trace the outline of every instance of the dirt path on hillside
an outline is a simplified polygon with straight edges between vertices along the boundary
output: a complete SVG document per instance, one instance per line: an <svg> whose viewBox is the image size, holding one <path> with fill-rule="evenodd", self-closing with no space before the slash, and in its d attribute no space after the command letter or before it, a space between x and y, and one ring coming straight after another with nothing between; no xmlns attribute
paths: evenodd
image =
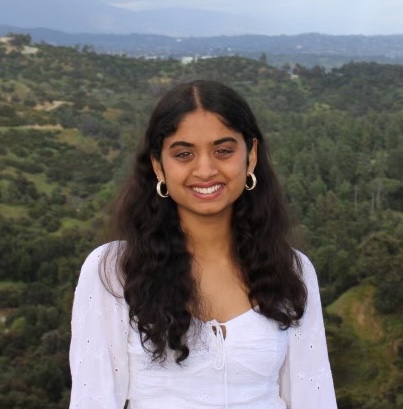
<svg viewBox="0 0 403 409"><path fill-rule="evenodd" d="M373 340L377 340L385 335L381 323L378 318L374 307L371 299L367 299L363 301L365 302L355 303L352 307L351 316L356 321L359 326L365 333L364 337L368 337Z"/></svg>
<svg viewBox="0 0 403 409"><path fill-rule="evenodd" d="M71 103L66 101L56 100L51 102L46 102L42 104L37 104L35 107L36 110L40 110L44 111L49 112L58 108L63 105L70 104L71 106Z"/></svg>

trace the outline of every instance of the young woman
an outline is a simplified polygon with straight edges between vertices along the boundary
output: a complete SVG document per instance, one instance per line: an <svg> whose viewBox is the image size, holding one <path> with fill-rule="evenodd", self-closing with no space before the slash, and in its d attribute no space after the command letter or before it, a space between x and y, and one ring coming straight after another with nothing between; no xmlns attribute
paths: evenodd
<svg viewBox="0 0 403 409"><path fill-rule="evenodd" d="M118 202L116 222L121 240L95 249L84 263L75 296L72 324L72 339L70 357L73 382L70 409L121 409L127 404L130 409L335 409L336 403L328 357L316 274L309 260L289 245L289 225L278 181L273 170L262 134L248 105L237 93L220 83L198 80L175 87L161 99L151 116L145 137L137 153L133 172Z"/></svg>

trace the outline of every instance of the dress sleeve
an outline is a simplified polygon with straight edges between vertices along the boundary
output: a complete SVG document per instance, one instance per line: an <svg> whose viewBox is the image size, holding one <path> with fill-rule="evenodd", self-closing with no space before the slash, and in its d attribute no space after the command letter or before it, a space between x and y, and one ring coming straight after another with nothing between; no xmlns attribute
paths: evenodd
<svg viewBox="0 0 403 409"><path fill-rule="evenodd" d="M72 317L72 336L70 348L70 363L72 378L72 387L70 405L70 409L123 409L128 392L129 377L128 360L128 336L130 324L129 320L128 307L122 295L122 286L118 278L113 257L108 257L105 267L105 273L108 277L106 284L110 284L114 294L106 290L99 273L103 254L106 249L105 245L92 252L83 264L78 284L75 293Z"/></svg>
<svg viewBox="0 0 403 409"><path fill-rule="evenodd" d="M337 409L335 394L328 356L320 297L316 273L313 266L306 256L300 254L304 279L308 292L307 307L299 326L288 329L289 337L289 343L285 361L280 372L280 395L286 403L288 409Z"/></svg>

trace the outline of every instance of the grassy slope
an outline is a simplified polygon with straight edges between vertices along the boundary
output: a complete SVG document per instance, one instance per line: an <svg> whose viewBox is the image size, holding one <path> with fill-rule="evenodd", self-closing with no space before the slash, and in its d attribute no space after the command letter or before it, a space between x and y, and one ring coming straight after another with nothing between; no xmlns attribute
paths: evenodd
<svg viewBox="0 0 403 409"><path fill-rule="evenodd" d="M375 288L371 283L362 283L361 285L351 288L326 309L328 313L335 314L343 319L341 325L330 324L328 328L330 335L330 351L332 358L332 366L339 396L353 395L359 400L383 395L397 380L398 370L393 363L396 358L396 349L399 341L403 336L403 326L399 317L393 316L385 317L380 315L376 312L372 302Z"/></svg>

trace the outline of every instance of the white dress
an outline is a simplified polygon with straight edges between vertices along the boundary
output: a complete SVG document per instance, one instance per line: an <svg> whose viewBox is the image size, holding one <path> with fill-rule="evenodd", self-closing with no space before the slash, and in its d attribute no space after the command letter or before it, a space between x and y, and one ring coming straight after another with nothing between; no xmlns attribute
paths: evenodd
<svg viewBox="0 0 403 409"><path fill-rule="evenodd" d="M139 340L139 333L131 327L128 317L128 306L123 298L117 298L105 289L99 276L99 262L105 249L105 245L93 251L83 265L74 300L72 323L72 338L70 350L70 362L73 382L71 396L70 409L123 409L127 399L131 409L337 409L333 383L329 363L316 273L311 263L304 255L300 255L303 266L304 279L308 289L308 302L306 311L298 327L284 331L279 329L277 323L264 317L252 309L224 323L213 320L205 323L193 318L188 334L189 356L180 366L176 364L171 350L164 363L152 362L149 354L144 351ZM122 294L122 287L114 273L110 279L116 293ZM114 267L114 261L110 261L111 271ZM225 338L222 329L225 325Z"/></svg>

